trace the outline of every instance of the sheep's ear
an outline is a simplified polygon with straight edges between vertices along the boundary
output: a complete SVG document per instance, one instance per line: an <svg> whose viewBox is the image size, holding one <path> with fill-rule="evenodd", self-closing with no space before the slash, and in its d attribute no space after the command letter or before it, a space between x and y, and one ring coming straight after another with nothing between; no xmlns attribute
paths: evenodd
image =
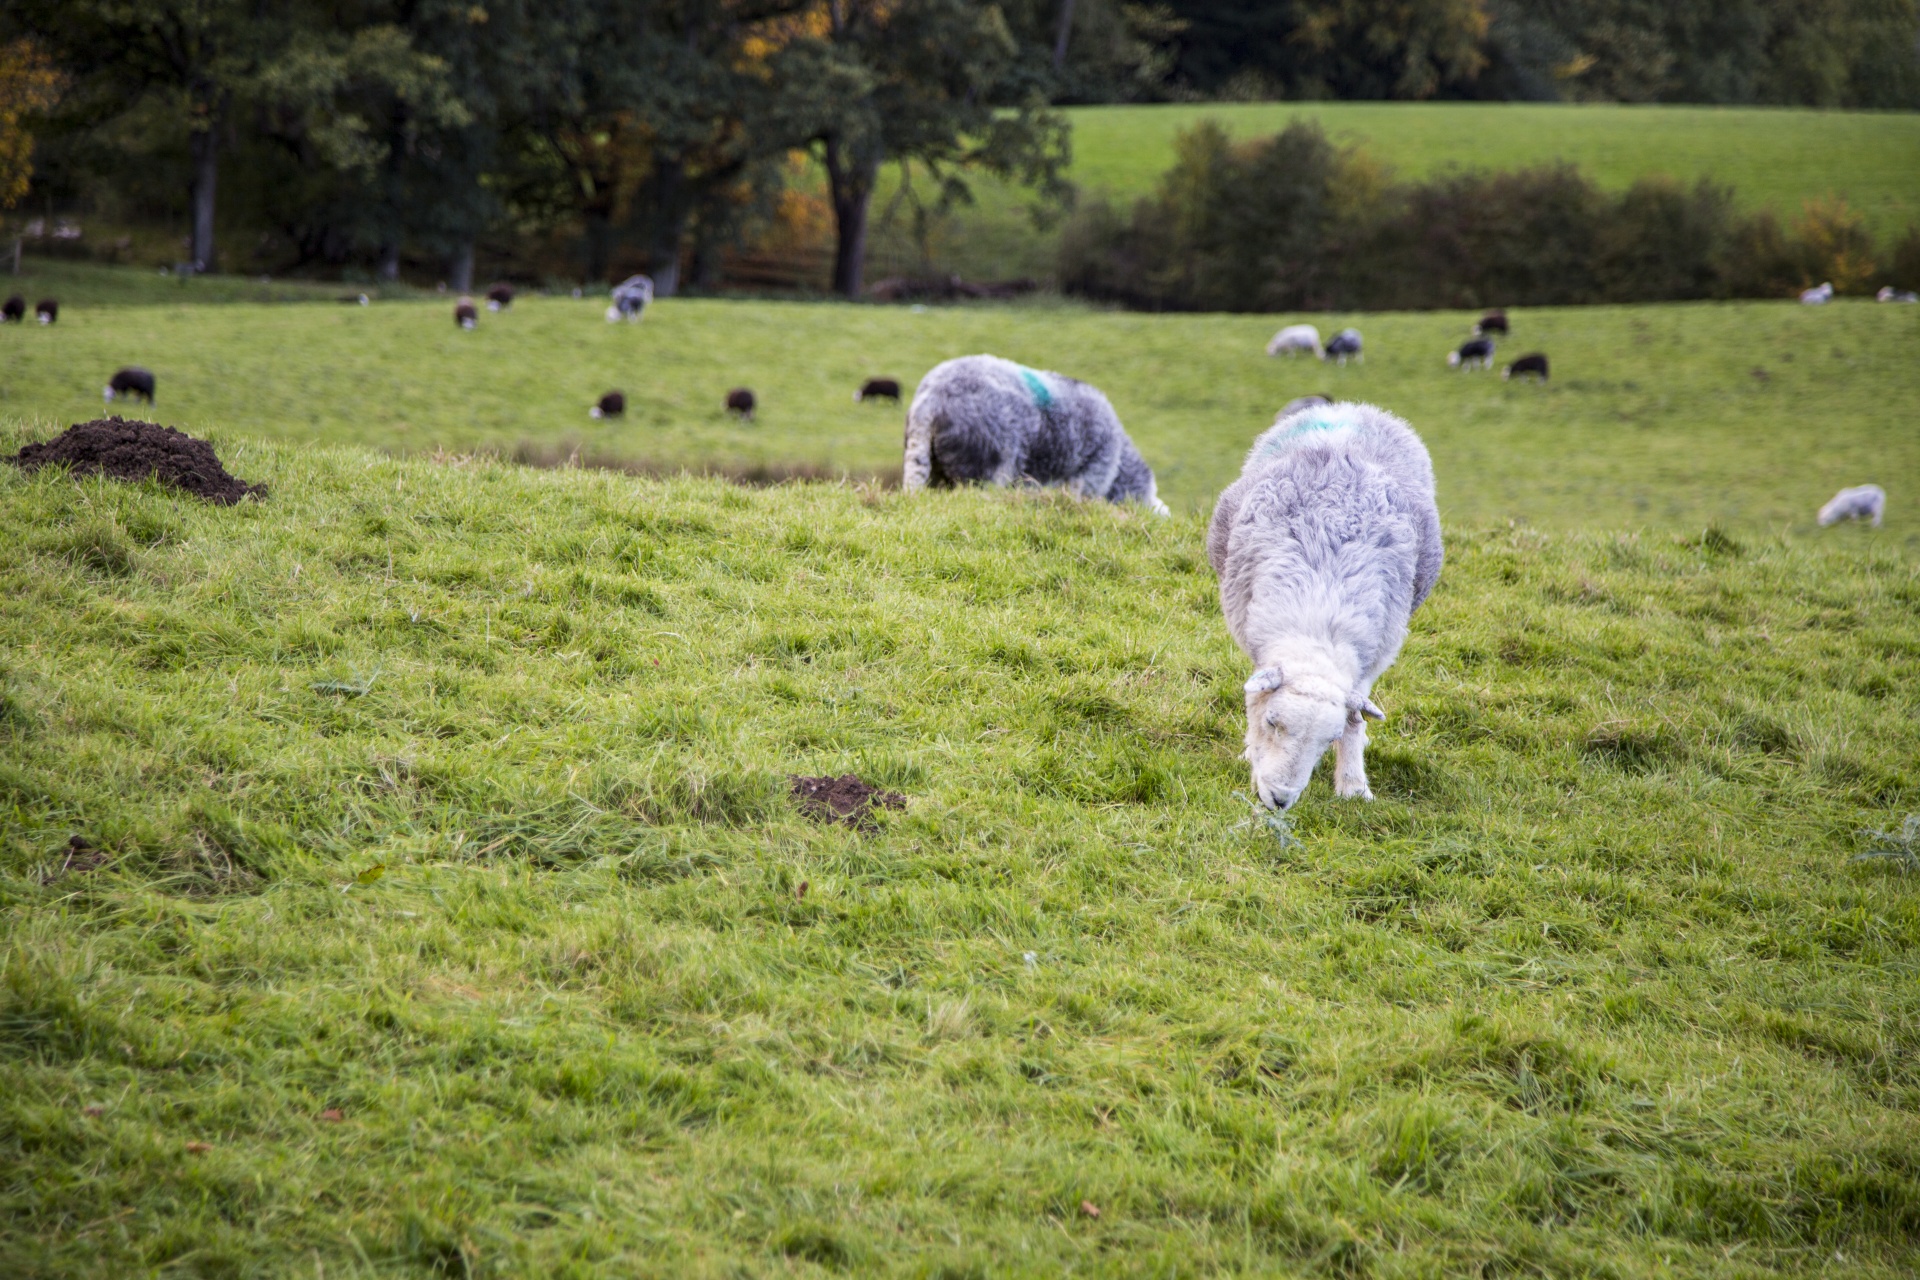
<svg viewBox="0 0 1920 1280"><path fill-rule="evenodd" d="M1284 675L1279 667L1265 667L1255 671L1244 685L1244 690L1247 695L1252 696L1279 689L1284 684Z"/></svg>
<svg viewBox="0 0 1920 1280"><path fill-rule="evenodd" d="M1360 710L1363 717L1379 721L1383 721L1386 717L1386 713L1369 698L1363 700Z"/></svg>

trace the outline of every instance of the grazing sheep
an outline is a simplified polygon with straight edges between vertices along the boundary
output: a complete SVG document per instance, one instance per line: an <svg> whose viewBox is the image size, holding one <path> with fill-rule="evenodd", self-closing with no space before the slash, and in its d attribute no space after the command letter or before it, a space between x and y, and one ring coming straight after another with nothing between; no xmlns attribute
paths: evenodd
<svg viewBox="0 0 1920 1280"><path fill-rule="evenodd" d="M1821 527L1830 526L1842 520L1869 519L1873 527L1881 527L1884 512L1885 494L1881 487L1870 484L1842 489L1819 510L1818 522Z"/></svg>
<svg viewBox="0 0 1920 1280"><path fill-rule="evenodd" d="M1326 344L1322 358L1335 360L1343 366L1349 357L1363 361L1363 344L1360 332L1352 327L1339 332Z"/></svg>
<svg viewBox="0 0 1920 1280"><path fill-rule="evenodd" d="M1819 305L1824 304L1831 300L1835 294L1834 286L1830 282L1802 291L1799 295L1799 300L1802 304L1811 305Z"/></svg>
<svg viewBox="0 0 1920 1280"><path fill-rule="evenodd" d="M1447 362L1450 367L1471 369L1477 365L1484 369L1491 369L1495 346L1491 338L1477 337L1464 342L1456 351L1449 354Z"/></svg>
<svg viewBox="0 0 1920 1280"><path fill-rule="evenodd" d="M51 325L57 321L59 309L59 304L57 300L49 298L39 301L36 305L36 320L43 325Z"/></svg>
<svg viewBox="0 0 1920 1280"><path fill-rule="evenodd" d="M1266 351L1269 356L1284 354L1291 355L1301 352L1307 352L1318 358L1324 358L1325 352L1316 326L1309 324L1299 324L1282 327L1267 344Z"/></svg>
<svg viewBox="0 0 1920 1280"><path fill-rule="evenodd" d="M1168 510L1158 498L1153 474L1130 440L1107 398L1094 387L1058 373L1034 370L993 355L954 358L935 367L921 382L908 410L902 487L907 491L965 483L1062 485L1078 497L1139 502L1161 515Z"/></svg>
<svg viewBox="0 0 1920 1280"><path fill-rule="evenodd" d="M143 398L150 405L154 402L155 375L143 367L131 366L121 368L114 373L104 391L104 400L110 403L118 397Z"/></svg>
<svg viewBox="0 0 1920 1280"><path fill-rule="evenodd" d="M365 306L370 305L370 297L364 293L355 294L341 295L338 300L343 304Z"/></svg>
<svg viewBox="0 0 1920 1280"><path fill-rule="evenodd" d="M6 299L0 306L0 322L11 323L21 322L24 318L25 310L24 299L17 294Z"/></svg>
<svg viewBox="0 0 1920 1280"><path fill-rule="evenodd" d="M453 314L458 327L464 330L474 330L477 326L478 312L470 299L462 298L457 304Z"/></svg>
<svg viewBox="0 0 1920 1280"><path fill-rule="evenodd" d="M1536 352L1521 356L1503 369L1502 378L1506 380L1516 377L1537 376L1540 381L1545 382L1549 377L1549 360L1545 354Z"/></svg>
<svg viewBox="0 0 1920 1280"><path fill-rule="evenodd" d="M590 416L596 419L620 417L624 415L626 404L624 395L621 391L615 390L604 394L590 411Z"/></svg>
<svg viewBox="0 0 1920 1280"><path fill-rule="evenodd" d="M1503 310L1494 309L1486 311L1474 327L1474 333L1479 336L1495 333L1506 335L1510 333L1509 319Z"/></svg>
<svg viewBox="0 0 1920 1280"><path fill-rule="evenodd" d="M503 283L496 283L487 290L487 310L495 312L501 311L511 306L516 293L510 285Z"/></svg>
<svg viewBox="0 0 1920 1280"><path fill-rule="evenodd" d="M897 404L901 398L901 387L897 380L889 378L868 378L854 396L854 401L858 403L873 399L890 399Z"/></svg>
<svg viewBox="0 0 1920 1280"><path fill-rule="evenodd" d="M1913 291L1898 290L1892 286L1884 286L1876 294L1876 300L1880 302L1905 303L1920 303L1920 294Z"/></svg>
<svg viewBox="0 0 1920 1280"><path fill-rule="evenodd" d="M610 324L624 319L630 322L638 322L653 298L654 285L650 277L637 274L613 287L610 296L611 301L606 313L606 319Z"/></svg>
<svg viewBox="0 0 1920 1280"><path fill-rule="evenodd" d="M746 388L735 388L728 392L726 398L726 411L736 414L745 421L753 421L756 404L754 392Z"/></svg>
<svg viewBox="0 0 1920 1280"><path fill-rule="evenodd" d="M1207 545L1229 631L1256 668L1244 686L1248 722L1245 753L1257 797L1267 807L1284 811L1298 800L1328 747L1337 744L1336 793L1343 798L1371 799L1364 763L1365 718L1385 718L1369 697L1372 684L1394 661L1407 634L1410 615L1432 591L1444 557L1430 458L1419 438L1403 420L1372 405L1345 403L1308 408L1275 424L1255 441L1239 478L1222 493L1210 522Z"/></svg>
<svg viewBox="0 0 1920 1280"><path fill-rule="evenodd" d="M1275 424L1303 409L1335 403L1329 395L1312 394L1291 400L1284 405L1275 418Z"/></svg>

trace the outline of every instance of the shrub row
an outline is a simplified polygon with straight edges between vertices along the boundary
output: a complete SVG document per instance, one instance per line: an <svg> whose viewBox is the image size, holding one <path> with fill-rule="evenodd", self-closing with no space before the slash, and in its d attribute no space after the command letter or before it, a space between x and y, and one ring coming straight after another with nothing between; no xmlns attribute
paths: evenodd
<svg viewBox="0 0 1920 1280"><path fill-rule="evenodd" d="M1062 238L1060 276L1066 292L1154 310L1406 309L1782 296L1827 279L1841 292L1869 292L1881 283L1920 288L1920 227L1882 260L1862 219L1841 200L1811 201L1790 228L1769 211L1741 216L1729 188L1704 180L1689 188L1665 178L1645 178L1618 196L1606 194L1573 165L1447 175L1422 183L1395 183L1362 149L1335 147L1316 123L1296 120L1274 137L1235 145L1216 122L1204 121L1178 138L1176 163L1129 213L1101 200L1087 203L1071 220Z"/></svg>

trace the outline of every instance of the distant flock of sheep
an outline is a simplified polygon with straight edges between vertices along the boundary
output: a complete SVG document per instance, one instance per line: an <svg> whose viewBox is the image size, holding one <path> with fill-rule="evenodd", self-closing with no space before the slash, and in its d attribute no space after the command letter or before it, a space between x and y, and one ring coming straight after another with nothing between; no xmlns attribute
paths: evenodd
<svg viewBox="0 0 1920 1280"><path fill-rule="evenodd" d="M1228 629L1255 669L1243 688L1247 718L1245 754L1260 803L1282 812L1296 802L1326 751L1336 751L1335 791L1342 798L1372 798L1365 771L1366 721L1384 717L1370 691L1405 643L1410 618L1438 581L1443 555L1432 463L1422 441L1406 422L1380 407L1311 395L1289 402L1251 446L1239 477L1218 497L1205 540ZM1061 486L1080 498L1132 503L1166 516L1153 474L1103 393L1085 382L988 354L946 360L921 379L906 413L902 486L907 492L965 484ZM1268 355L1306 355L1340 363L1364 359L1363 335L1348 327L1323 344L1315 325L1284 326L1267 345ZM1450 367L1491 369L1496 335L1511 333L1508 315L1495 309L1482 315L1471 337L1446 356ZM1882 523L1886 494L1876 485L1844 489L1819 510L1820 526L1852 518ZM607 321L639 321L653 298L652 281L637 275L613 288ZM115 371L103 395L154 400L152 371L129 366ZM1502 377L1549 378L1546 353L1532 352L1507 364ZM854 395L855 402L902 399L898 380L870 377ZM735 387L726 396L727 410L751 421L757 403L751 389ZM627 407L623 393L610 390L589 410L595 418L620 417ZM487 290L485 306L496 313L512 306L514 291L504 283ZM480 310L465 296L454 307L457 326L475 329ZM0 309L8 323L24 319L25 301L13 296ZM47 298L35 310L41 325L56 322L59 303ZM1801 300L1817 305L1832 295L1825 285Z"/></svg>

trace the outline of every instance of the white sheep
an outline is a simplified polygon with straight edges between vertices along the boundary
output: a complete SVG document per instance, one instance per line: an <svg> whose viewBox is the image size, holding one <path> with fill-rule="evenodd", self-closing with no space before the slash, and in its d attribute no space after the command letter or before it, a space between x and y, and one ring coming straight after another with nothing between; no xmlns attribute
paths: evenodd
<svg viewBox="0 0 1920 1280"><path fill-rule="evenodd" d="M1321 359L1325 359L1325 352L1317 327L1310 324L1297 324L1284 327L1278 331L1266 346L1266 353L1270 356L1307 352Z"/></svg>
<svg viewBox="0 0 1920 1280"><path fill-rule="evenodd" d="M1842 520L1869 518L1873 527L1881 527L1884 513L1885 493L1880 486L1870 484L1842 489L1819 510L1818 522L1821 527L1830 526Z"/></svg>
<svg viewBox="0 0 1920 1280"><path fill-rule="evenodd" d="M1399 418L1372 405L1344 403L1306 408L1278 422L1257 439L1238 479L1220 496L1206 539L1229 631L1256 668L1244 687L1248 720L1245 754L1259 801L1281 811L1298 801L1326 749L1337 744L1335 790L1341 798L1372 798L1364 767L1365 718L1384 718L1370 699L1371 684L1393 663L1407 634L1409 618L1437 582L1443 556L1431 461L1419 437Z"/></svg>
<svg viewBox="0 0 1920 1280"><path fill-rule="evenodd" d="M637 274L614 286L610 294L610 305L605 314L606 321L613 324L623 319L631 322L638 322L653 299L655 285L649 276Z"/></svg>
<svg viewBox="0 0 1920 1280"><path fill-rule="evenodd" d="M1169 512L1157 496L1154 475L1129 438L1107 398L1094 387L1058 373L1036 370L988 354L951 359L935 367L921 380L909 408L905 435L903 490L967 483L1062 485L1078 496L1115 502L1137 501L1162 516Z"/></svg>
<svg viewBox="0 0 1920 1280"><path fill-rule="evenodd" d="M1811 305L1819 305L1824 304L1831 300L1835 293L1833 285L1829 282L1802 291L1799 295L1799 301L1804 304Z"/></svg>

